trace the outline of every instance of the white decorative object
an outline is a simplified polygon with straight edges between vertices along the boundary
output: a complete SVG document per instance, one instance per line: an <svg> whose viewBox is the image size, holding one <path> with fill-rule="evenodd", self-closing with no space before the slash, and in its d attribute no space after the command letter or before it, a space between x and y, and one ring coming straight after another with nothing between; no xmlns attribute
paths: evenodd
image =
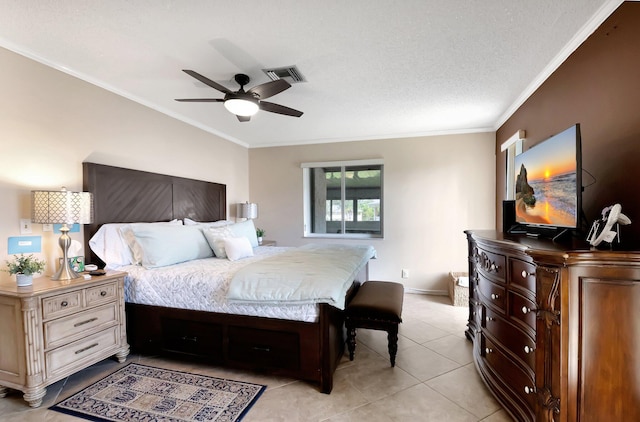
<svg viewBox="0 0 640 422"><path fill-rule="evenodd" d="M33 284L33 275L31 274L28 275L24 274L16 274L17 287L21 287L28 286Z"/></svg>

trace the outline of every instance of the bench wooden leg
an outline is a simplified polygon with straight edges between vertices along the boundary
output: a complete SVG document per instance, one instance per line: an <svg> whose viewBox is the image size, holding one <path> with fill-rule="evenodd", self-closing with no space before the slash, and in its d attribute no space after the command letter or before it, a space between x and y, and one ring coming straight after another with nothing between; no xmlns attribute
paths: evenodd
<svg viewBox="0 0 640 422"><path fill-rule="evenodd" d="M354 360L355 349L356 345L356 328L347 326L347 345L349 353L350 361Z"/></svg>
<svg viewBox="0 0 640 422"><path fill-rule="evenodd" d="M395 365L396 356L398 348L397 344L398 342L398 325L395 325L388 330L388 349L390 357L390 362L392 367L396 366Z"/></svg>

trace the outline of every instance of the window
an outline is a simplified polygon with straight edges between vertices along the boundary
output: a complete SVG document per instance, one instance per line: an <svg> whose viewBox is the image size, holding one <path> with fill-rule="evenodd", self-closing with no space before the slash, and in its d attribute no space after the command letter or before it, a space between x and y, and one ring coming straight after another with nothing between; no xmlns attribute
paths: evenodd
<svg viewBox="0 0 640 422"><path fill-rule="evenodd" d="M383 201L382 197L383 165L381 160L361 160L359 161L315 163L303 163L305 218L305 236L340 237L358 238L369 237L382 237L383 218L382 217Z"/></svg>

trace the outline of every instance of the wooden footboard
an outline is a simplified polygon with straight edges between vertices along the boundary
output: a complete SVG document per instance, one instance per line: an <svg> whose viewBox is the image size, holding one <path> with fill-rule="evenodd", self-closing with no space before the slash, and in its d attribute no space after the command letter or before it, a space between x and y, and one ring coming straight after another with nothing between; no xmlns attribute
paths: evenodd
<svg viewBox="0 0 640 422"><path fill-rule="evenodd" d="M321 392L330 393L333 386L333 374L344 352L344 322L343 311L326 304L320 305L319 321L315 323L177 309L126 303L128 341L133 351L144 354L168 354L192 358L226 366L262 371L319 383Z"/></svg>

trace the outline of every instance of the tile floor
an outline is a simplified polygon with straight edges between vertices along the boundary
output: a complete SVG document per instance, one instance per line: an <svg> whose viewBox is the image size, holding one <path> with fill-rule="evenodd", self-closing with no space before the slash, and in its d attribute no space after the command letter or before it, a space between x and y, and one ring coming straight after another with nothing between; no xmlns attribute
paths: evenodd
<svg viewBox="0 0 640 422"><path fill-rule="evenodd" d="M406 294L404 305L396 367L390 368L387 350L386 333L378 331L358 330L356 356L352 363L346 355L336 372L333 392L329 395L319 393L315 385L300 381L156 357L132 355L126 360L172 369L263 384L269 387L242 421L248 422L283 421L377 422L382 421L481 421L488 422L511 421L510 417L493 398L480 379L472 361L472 345L464 337L467 316L465 307L452 307L448 297ZM31 409L26 405L20 392L12 392L4 398L0 398L0 421L78 421L83 420L46 409L48 407L122 366L112 359L107 359L50 386L40 409Z"/></svg>

